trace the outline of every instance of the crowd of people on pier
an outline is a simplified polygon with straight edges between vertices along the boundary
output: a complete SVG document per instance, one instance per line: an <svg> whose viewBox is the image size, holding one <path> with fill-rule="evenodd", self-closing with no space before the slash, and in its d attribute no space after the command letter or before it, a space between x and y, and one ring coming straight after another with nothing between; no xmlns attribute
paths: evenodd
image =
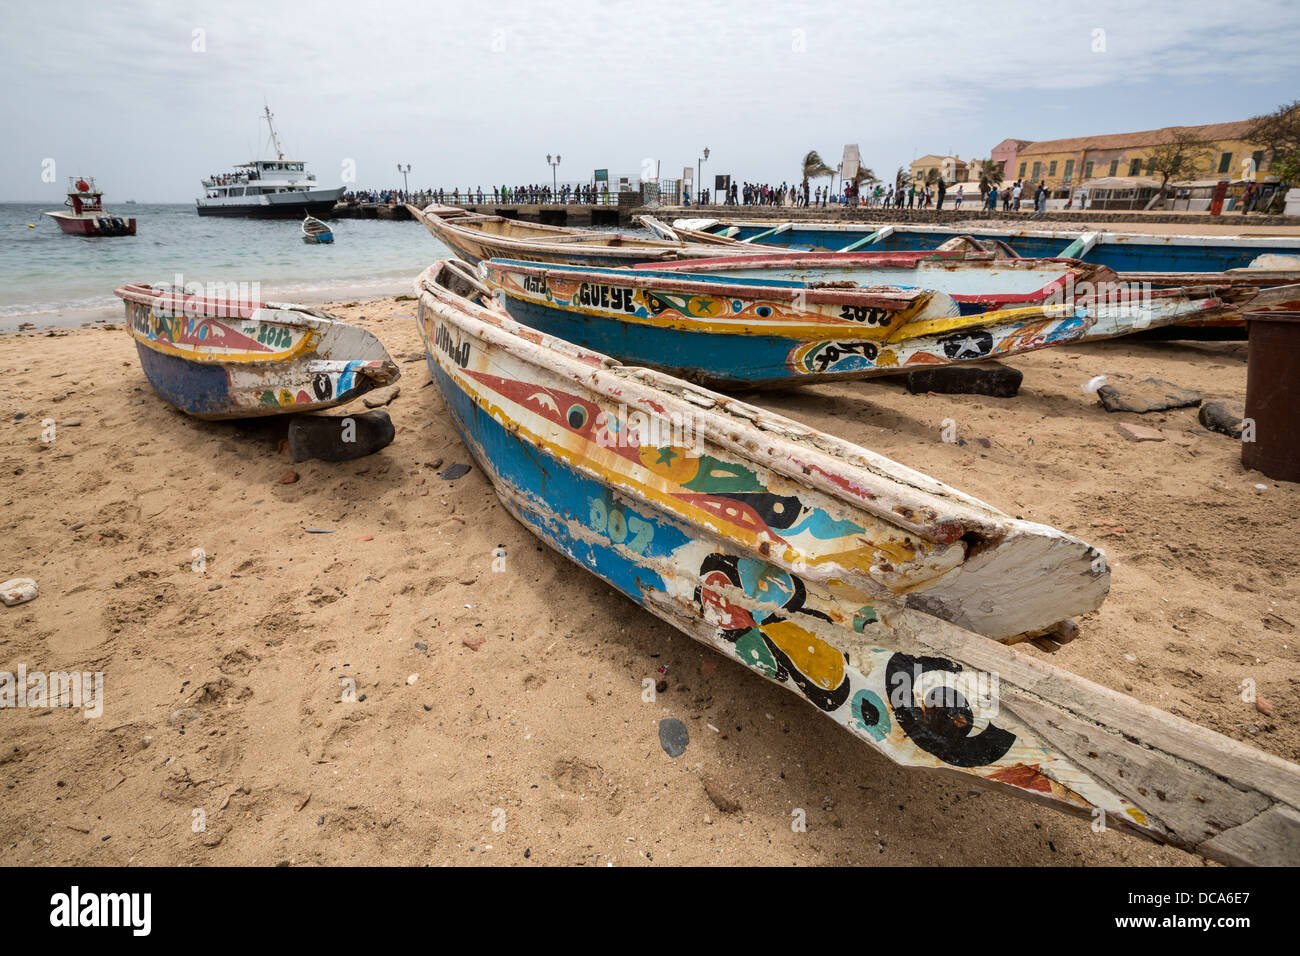
<svg viewBox="0 0 1300 956"><path fill-rule="evenodd" d="M961 209L966 196L964 183L952 189L942 179L932 182L885 184L861 184L850 181L833 190L830 185L734 183L722 191L720 204L710 188L702 189L697 197L692 196L689 185L683 185L680 198L683 205L776 206L799 207L836 205L875 208L919 209ZM617 193L611 194L607 184L564 184L555 188L539 184L507 186L426 189L410 191L404 189L356 190L345 193L342 200L372 204L407 203L421 206L433 203L454 205L496 203L542 204L606 204L617 200ZM1018 180L1006 185L981 184L980 206L991 211L1020 212L1028 185ZM1041 181L1032 196L1035 219L1045 216L1048 191ZM659 201L671 201L662 196Z"/></svg>
<svg viewBox="0 0 1300 956"><path fill-rule="evenodd" d="M494 186L486 189L482 187L424 189L411 191L403 189L357 190L346 192L342 198L346 201L375 204L406 203L425 205L432 203L452 204L515 203L527 204L550 203L573 204L607 204L617 201L617 194L610 192L608 184L587 184L562 184L557 187L535 184L511 186L506 185Z"/></svg>

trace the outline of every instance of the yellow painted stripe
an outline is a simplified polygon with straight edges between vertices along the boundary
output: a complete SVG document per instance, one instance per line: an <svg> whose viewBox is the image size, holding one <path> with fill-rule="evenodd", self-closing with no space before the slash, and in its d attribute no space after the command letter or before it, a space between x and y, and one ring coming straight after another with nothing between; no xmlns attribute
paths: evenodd
<svg viewBox="0 0 1300 956"><path fill-rule="evenodd" d="M320 335L314 331L308 330L301 340L290 349L278 352L256 353L242 352L220 353L199 351L197 347L181 348L156 339L151 339L138 333L133 327L128 326L131 335L139 342L157 352L182 358L191 361L209 363L272 363L293 360L314 349Z"/></svg>

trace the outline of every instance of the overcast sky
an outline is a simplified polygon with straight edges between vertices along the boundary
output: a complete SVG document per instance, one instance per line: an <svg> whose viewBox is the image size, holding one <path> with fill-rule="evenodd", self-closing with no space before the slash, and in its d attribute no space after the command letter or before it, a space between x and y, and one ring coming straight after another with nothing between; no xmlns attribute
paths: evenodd
<svg viewBox="0 0 1300 956"><path fill-rule="evenodd" d="M984 157L1004 137L1038 139L1242 119L1300 97L1300 4L1293 2L970 2L593 2L382 2L104 2L100 0L7 8L0 33L0 200L59 200L68 174L95 175L110 201L193 201L201 177L265 153L264 100L270 104L289 158L306 160L323 184L338 184L352 160L359 186L401 185L395 164L412 163L411 186L550 182L546 153L561 155L560 180L586 180L597 167L637 179L647 159L675 177L710 147L704 178L723 172L750 181L794 181L802 154L815 147L834 166L846 143L859 143L864 163L884 179L916 156L932 152ZM58 182L41 181L47 159L54 159Z"/></svg>

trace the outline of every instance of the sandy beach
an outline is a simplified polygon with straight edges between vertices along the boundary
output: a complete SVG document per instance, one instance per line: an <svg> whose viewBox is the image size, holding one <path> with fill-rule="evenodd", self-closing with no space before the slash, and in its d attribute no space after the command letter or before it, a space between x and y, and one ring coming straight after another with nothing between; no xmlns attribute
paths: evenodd
<svg viewBox="0 0 1300 956"><path fill-rule="evenodd" d="M789 693L678 633L541 544L505 512L478 468L451 482L439 472L469 460L424 366L409 299L338 303L331 310L379 335L404 372L390 412L398 433L393 445L362 461L292 463L282 443L285 423L206 423L185 417L153 394L121 324L0 335L3 520L0 577L35 577L41 596L0 613L0 669L103 671L103 716L65 709L4 710L0 861L6 864L819 864L1204 865L1204 861L1001 795L893 767ZM1154 375L1214 398L1244 399L1246 344L1121 341L1038 352L1013 361L1026 375L1019 397L911 395L896 381L841 384L749 398L931 474L1008 512L1056 526L1106 550L1113 568L1111 597L1054 658L1057 665L1290 761L1300 759L1295 693L1300 687L1300 559L1295 548L1300 489L1242 469L1238 442L1200 428L1193 408L1149 415L1107 413L1081 386L1095 375ZM675 761L658 746L657 721L670 715L687 723L691 744ZM1134 445L1113 430L1121 420L1159 427L1168 440ZM652 704L641 700L645 677L667 682ZM954 419L962 444L940 441L943 419ZM1238 687L1249 678L1263 701L1244 703ZM793 811L806 811L807 832L791 830ZM44 420L55 420L55 441L41 441Z"/></svg>

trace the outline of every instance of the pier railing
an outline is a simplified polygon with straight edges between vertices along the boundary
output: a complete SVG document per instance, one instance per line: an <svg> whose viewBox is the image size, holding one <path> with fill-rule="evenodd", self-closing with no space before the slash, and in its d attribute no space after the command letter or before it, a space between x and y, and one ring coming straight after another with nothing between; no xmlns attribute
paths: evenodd
<svg viewBox="0 0 1300 956"><path fill-rule="evenodd" d="M366 204L379 203L410 203L421 207L435 202L450 205L470 204L475 205L495 204L508 205L578 205L619 206L619 191L611 190L607 193L599 191L589 197L579 193L557 194L549 190L541 192L512 188L504 193L499 188L495 191L488 189L468 191L457 189L409 191L395 190L368 190L345 194L341 201Z"/></svg>

